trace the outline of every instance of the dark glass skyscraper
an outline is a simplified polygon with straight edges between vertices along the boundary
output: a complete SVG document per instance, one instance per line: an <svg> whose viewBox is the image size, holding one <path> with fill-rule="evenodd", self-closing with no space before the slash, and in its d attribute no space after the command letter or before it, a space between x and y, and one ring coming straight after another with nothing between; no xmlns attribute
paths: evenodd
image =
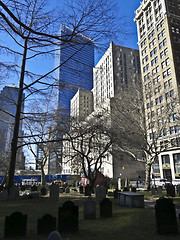
<svg viewBox="0 0 180 240"><path fill-rule="evenodd" d="M61 25L60 34L62 38L68 41L62 44L62 41L59 48L57 46L55 60L55 65L61 67L57 71L56 76L59 80L59 84L60 84L57 95L58 99L56 99L60 112L66 112L70 116L70 101L77 91L79 87L84 90L91 90L93 87L93 77L94 55L94 45L92 40L81 34L75 34L72 38L72 30L65 25Z"/></svg>

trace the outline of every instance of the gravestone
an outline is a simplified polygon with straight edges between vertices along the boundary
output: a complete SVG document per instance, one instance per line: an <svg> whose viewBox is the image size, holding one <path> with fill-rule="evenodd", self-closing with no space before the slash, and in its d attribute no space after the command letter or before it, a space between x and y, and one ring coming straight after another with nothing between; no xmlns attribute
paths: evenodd
<svg viewBox="0 0 180 240"><path fill-rule="evenodd" d="M175 189L174 185L170 184L167 184L166 187L167 196L175 197Z"/></svg>
<svg viewBox="0 0 180 240"><path fill-rule="evenodd" d="M74 232L78 231L79 225L79 221L78 206L75 206L73 202L72 201L68 201L64 203L62 207L59 207L58 214L58 231L61 232Z"/></svg>
<svg viewBox="0 0 180 240"><path fill-rule="evenodd" d="M45 214L41 219L38 219L37 226L37 234L46 235L51 234L49 233L53 231L56 230L56 217L54 217L49 214Z"/></svg>
<svg viewBox="0 0 180 240"><path fill-rule="evenodd" d="M101 200L105 198L106 198L106 188L102 186L97 186L96 189L96 193L95 191L96 195L96 199L98 200Z"/></svg>
<svg viewBox="0 0 180 240"><path fill-rule="evenodd" d="M5 220L4 235L5 238L12 237L17 237L26 236L27 224L27 215L24 215L20 212L15 212L10 215L11 216L6 216Z"/></svg>
<svg viewBox="0 0 180 240"><path fill-rule="evenodd" d="M79 193L82 194L83 194L83 186L80 186L79 189Z"/></svg>
<svg viewBox="0 0 180 240"><path fill-rule="evenodd" d="M94 201L90 196L85 203L84 201L84 219L96 219L96 201Z"/></svg>
<svg viewBox="0 0 180 240"><path fill-rule="evenodd" d="M153 186L151 189L151 195L155 195L156 194L156 190Z"/></svg>
<svg viewBox="0 0 180 240"><path fill-rule="evenodd" d="M157 194L160 195L162 194L162 187L160 185L157 189Z"/></svg>
<svg viewBox="0 0 180 240"><path fill-rule="evenodd" d="M47 240L62 240L62 239L58 231L54 231L50 233Z"/></svg>
<svg viewBox="0 0 180 240"><path fill-rule="evenodd" d="M91 192L90 185L88 183L85 187L85 196L91 196Z"/></svg>
<svg viewBox="0 0 180 240"><path fill-rule="evenodd" d="M119 190L116 188L114 192L114 199L118 199L118 192L122 191L120 190Z"/></svg>
<svg viewBox="0 0 180 240"><path fill-rule="evenodd" d="M59 186L58 186L54 184L49 187L50 191L50 200L54 201L58 201L59 199Z"/></svg>
<svg viewBox="0 0 180 240"><path fill-rule="evenodd" d="M42 187L41 190L41 195L45 196L47 193L47 189L44 187Z"/></svg>
<svg viewBox="0 0 180 240"><path fill-rule="evenodd" d="M136 188L134 187L132 187L131 190L131 192L136 192Z"/></svg>
<svg viewBox="0 0 180 240"><path fill-rule="evenodd" d="M36 192L38 190L37 187L38 186L33 185L31 188L32 193L33 192Z"/></svg>
<svg viewBox="0 0 180 240"><path fill-rule="evenodd" d="M19 197L19 187L14 185L14 186L10 188L8 196L8 199L11 200L18 199Z"/></svg>
<svg viewBox="0 0 180 240"><path fill-rule="evenodd" d="M176 216L175 205L172 200L167 198L161 197L156 201L155 208L155 212L156 222L157 232L160 234L178 233L177 221Z"/></svg>
<svg viewBox="0 0 180 240"><path fill-rule="evenodd" d="M70 191L69 187L66 187L65 189L65 193L70 193Z"/></svg>
<svg viewBox="0 0 180 240"><path fill-rule="evenodd" d="M100 216L101 218L105 218L112 217L112 203L108 198L104 198L100 203Z"/></svg>
<svg viewBox="0 0 180 240"><path fill-rule="evenodd" d="M177 195L180 196L180 185L178 185L176 186L177 190Z"/></svg>
<svg viewBox="0 0 180 240"><path fill-rule="evenodd" d="M6 189L2 191L0 195L0 199L3 200L8 200L8 191Z"/></svg>

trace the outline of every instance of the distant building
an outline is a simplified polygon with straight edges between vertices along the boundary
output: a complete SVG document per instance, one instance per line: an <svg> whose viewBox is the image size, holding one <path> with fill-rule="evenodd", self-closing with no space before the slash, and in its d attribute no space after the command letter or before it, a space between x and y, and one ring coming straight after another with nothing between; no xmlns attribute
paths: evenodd
<svg viewBox="0 0 180 240"><path fill-rule="evenodd" d="M13 135L14 118L16 111L16 106L18 98L18 87L15 85L11 85L9 86L5 86L1 92L0 93L0 130L1 138L0 147L1 157L5 154L7 158L6 161L7 160L10 153L11 147L11 143ZM16 170L20 169L24 169L25 160L23 152L21 148L20 147L17 153L17 159ZM19 136L23 136L22 124L22 120L20 123L19 132ZM24 108L24 104L22 104L22 112ZM23 95L23 99L25 97L24 93ZM18 144L21 144L20 140ZM6 162L5 165L7 165Z"/></svg>
<svg viewBox="0 0 180 240"><path fill-rule="evenodd" d="M166 146L167 151L162 152L157 158L152 170L156 179L164 178L175 182L180 181L180 138L179 131L180 123L178 115L179 115L180 74L180 0L143 0L136 12L135 21L137 25L139 50L141 66L145 115L146 125L148 140L151 142L153 138L159 137L159 146Z"/></svg>
<svg viewBox="0 0 180 240"><path fill-rule="evenodd" d="M86 117L92 113L94 108L93 99L93 95L92 91L83 90L79 88L77 92L71 100L71 117L73 117L79 120L80 121L84 120Z"/></svg>
<svg viewBox="0 0 180 240"><path fill-rule="evenodd" d="M85 36L81 34L74 34L72 38L72 30L65 25L61 25L60 32L60 37L68 41L64 43L60 42L56 49L55 58L55 66L61 66L56 72L56 77L59 81L59 86L56 92L56 97L58 97L56 100L58 104L58 108L61 113L65 113L70 115L70 102L73 97L79 88L83 90L91 90L93 86L93 78L94 56L94 45L92 40ZM67 40L71 39L71 41Z"/></svg>
<svg viewBox="0 0 180 240"><path fill-rule="evenodd" d="M116 45L112 41L109 47L105 53L94 68L93 74L93 85L94 105L95 110L103 104L109 99L114 97L122 91L127 91L129 86L138 82L139 82L141 77L140 72L139 51L135 49L128 48Z"/></svg>

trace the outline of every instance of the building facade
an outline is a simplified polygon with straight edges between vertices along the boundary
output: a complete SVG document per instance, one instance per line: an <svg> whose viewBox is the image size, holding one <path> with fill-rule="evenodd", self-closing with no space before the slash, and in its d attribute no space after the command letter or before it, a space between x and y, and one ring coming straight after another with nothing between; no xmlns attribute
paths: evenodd
<svg viewBox="0 0 180 240"><path fill-rule="evenodd" d="M135 21L137 25L138 39L140 58L142 76L143 92L147 134L148 140L159 139L159 147L167 145L166 150L159 155L154 164L152 170L156 178L165 178L171 181L178 182L180 179L180 154L179 121L178 117L179 109L180 77L180 0L144 0L136 11Z"/></svg>
<svg viewBox="0 0 180 240"><path fill-rule="evenodd" d="M55 67L60 66L56 72L56 77L59 81L59 86L56 92L57 97L58 97L57 101L60 112L70 115L70 101L77 91L79 87L84 90L91 90L93 86L93 78L94 56L94 45L92 40L87 37L83 35L77 34L72 35L72 30L65 25L61 25L60 34L61 38L65 39L68 42L62 43L61 41L56 49L55 58Z"/></svg>
<svg viewBox="0 0 180 240"><path fill-rule="evenodd" d="M126 91L132 83L136 84L139 80L141 76L140 73L139 50L128 48L116 45L112 41L109 47L105 53L97 64L94 68L93 75L93 82L94 86L93 90L94 100L94 106L95 110L109 99L117 95L122 91Z"/></svg>
<svg viewBox="0 0 180 240"><path fill-rule="evenodd" d="M15 85L11 85L9 86L5 86L0 93L0 131L1 137L0 148L1 158L7 157L7 161L8 161L11 149L11 143L13 135L14 117L16 113L16 106L18 98L18 94L19 88ZM17 153L17 160L16 169L24 169L25 160L23 152L21 148L20 148ZM20 123L19 132L19 136L23 136L22 124L22 120ZM5 164L1 164L1 166L7 166L8 163L3 163ZM24 103L22 106L22 112L24 108ZM23 95L23 99L25 97L24 93ZM19 144L21 144L20 141Z"/></svg>
<svg viewBox="0 0 180 240"><path fill-rule="evenodd" d="M71 112L70 116L75 118L79 121L81 121L83 120L92 113L94 108L93 99L93 95L92 91L83 90L79 88L77 92L71 100Z"/></svg>

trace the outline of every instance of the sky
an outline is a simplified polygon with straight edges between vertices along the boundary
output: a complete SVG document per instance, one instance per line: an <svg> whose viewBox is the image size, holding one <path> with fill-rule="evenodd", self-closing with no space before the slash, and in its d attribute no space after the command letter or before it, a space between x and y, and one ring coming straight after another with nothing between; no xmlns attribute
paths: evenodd
<svg viewBox="0 0 180 240"><path fill-rule="evenodd" d="M138 49L137 40L138 42L137 37L136 24L133 20L135 16L134 12L140 5L140 0L126 0L128 1L120 0L113 0L116 1L118 6L117 13L118 11L120 16L124 16L129 24L129 30L130 34L126 35L120 35L118 39L114 40L114 43L121 46ZM46 69L52 69L54 64L55 63L51 60L47 59L43 59L41 60L43 61L38 64L37 63L31 66L31 70L34 70L34 72L41 71L39 70ZM0 81L0 90L6 85L10 84L14 84L18 85L18 78L17 80L15 76L14 78L9 79L5 79L2 83ZM65 0L49 0L52 1L52 6L57 9L61 9L65 8ZM95 64L98 64L97 63L103 54L104 53L98 53L96 50L95 55ZM0 40L9 41L9 45L13 44L12 43L11 41L7 39L2 39L4 38L2 34L0 32ZM7 57L1 55L0 57L1 61L3 61L3 57Z"/></svg>

